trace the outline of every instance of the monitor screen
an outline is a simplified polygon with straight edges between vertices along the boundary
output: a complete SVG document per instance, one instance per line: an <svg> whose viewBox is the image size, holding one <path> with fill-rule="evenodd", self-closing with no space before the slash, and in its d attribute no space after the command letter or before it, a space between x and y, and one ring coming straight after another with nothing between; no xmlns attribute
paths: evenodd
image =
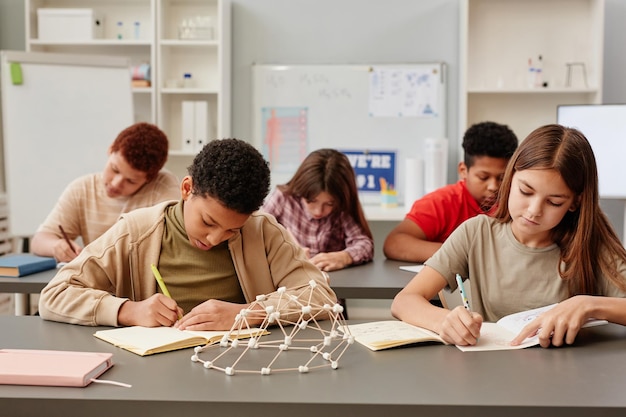
<svg viewBox="0 0 626 417"><path fill-rule="evenodd" d="M575 128L581 131L589 141L594 152L598 168L600 198L626 199L626 182L623 178L626 161L626 104L595 104L590 105L562 105L557 108L557 122L562 125Z"/></svg>

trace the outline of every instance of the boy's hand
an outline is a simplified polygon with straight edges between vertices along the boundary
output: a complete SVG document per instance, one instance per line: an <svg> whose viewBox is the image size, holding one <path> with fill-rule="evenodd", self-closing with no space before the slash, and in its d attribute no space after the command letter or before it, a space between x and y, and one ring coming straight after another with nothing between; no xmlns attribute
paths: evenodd
<svg viewBox="0 0 626 417"><path fill-rule="evenodd" d="M125 326L135 326L154 327L163 326L170 327L175 323L182 314L182 309L178 306L174 300L162 294L158 293L145 300L137 302L133 301L127 301L122 304L118 313L118 324Z"/></svg>
<svg viewBox="0 0 626 417"><path fill-rule="evenodd" d="M195 307L180 320L175 327L184 330L230 330L235 320L236 316L241 310L249 307L249 305L232 303L214 299L210 299ZM257 325L261 323L262 319L256 320L250 317L248 320L251 325Z"/></svg>
<svg viewBox="0 0 626 417"><path fill-rule="evenodd" d="M69 246L67 242L63 239L58 239L53 246L53 255L57 262L69 262L78 256L82 249L77 243L71 242L72 246Z"/></svg>

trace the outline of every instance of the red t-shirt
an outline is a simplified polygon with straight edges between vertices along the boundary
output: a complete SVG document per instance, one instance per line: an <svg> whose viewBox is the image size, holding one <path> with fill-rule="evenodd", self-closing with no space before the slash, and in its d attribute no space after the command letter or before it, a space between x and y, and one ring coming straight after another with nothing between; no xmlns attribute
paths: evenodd
<svg viewBox="0 0 626 417"><path fill-rule="evenodd" d="M495 206L488 212L483 211L467 189L464 179L457 182L440 188L430 193L415 201L406 217L419 226L425 234L428 240L443 243L448 237L462 222L479 214L492 214L495 210Z"/></svg>

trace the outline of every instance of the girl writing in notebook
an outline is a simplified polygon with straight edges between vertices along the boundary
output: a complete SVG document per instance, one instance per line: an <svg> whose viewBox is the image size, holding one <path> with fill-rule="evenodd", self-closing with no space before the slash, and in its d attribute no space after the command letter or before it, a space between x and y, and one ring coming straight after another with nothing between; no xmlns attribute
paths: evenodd
<svg viewBox="0 0 626 417"><path fill-rule="evenodd" d="M361 264L372 260L374 248L372 234L366 220L359 200L354 171L347 157L342 153L333 149L319 149L309 154L301 164L291 180L283 185L279 185L262 206L263 210L275 216L278 221L291 232L298 243L308 250L311 262L324 271L338 270L354 264Z"/></svg>
<svg viewBox="0 0 626 417"><path fill-rule="evenodd" d="M493 218L480 215L463 223L427 262L425 267L395 298L392 304L392 314L399 319L437 332L447 342L460 345L476 345L483 320L492 322L508 314L556 303L560 304L529 323L511 342L514 346L536 333L542 347L572 344L580 328L590 318L603 319L626 326L626 251L599 205L597 168L592 149L581 132L558 125L548 125L536 129L522 142L509 163L500 190L499 207ZM456 288L455 273L470 279L472 298L472 311L459 306L451 311L434 306L428 302L444 287Z"/></svg>

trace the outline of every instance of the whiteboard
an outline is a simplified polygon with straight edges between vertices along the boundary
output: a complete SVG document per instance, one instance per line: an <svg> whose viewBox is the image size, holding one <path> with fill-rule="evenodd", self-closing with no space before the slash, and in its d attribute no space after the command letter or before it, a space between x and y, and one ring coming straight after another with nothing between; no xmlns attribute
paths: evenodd
<svg viewBox="0 0 626 417"><path fill-rule="evenodd" d="M557 120L559 124L580 130L588 140L593 150L598 168L599 192L601 198L614 199L626 199L626 183L622 178L623 173L624 155L626 155L626 104L598 105L562 105L558 107Z"/></svg>
<svg viewBox="0 0 626 417"><path fill-rule="evenodd" d="M9 233L16 237L31 237L52 208L67 184L80 175L101 171L106 163L108 147L120 131L133 123L133 107L129 59L118 57L60 54L34 52L1 51L1 76L2 114L5 177L9 214ZM17 85L11 73L11 63L21 69L22 83Z"/></svg>
<svg viewBox="0 0 626 417"><path fill-rule="evenodd" d="M446 139L446 100L445 63L417 63L413 64L356 65L253 65L252 71L253 89L253 142L270 161L273 186L289 180L306 154L316 149L329 147L342 150L396 151L396 190L404 190L404 167L406 158L420 156L423 152L424 140L428 138ZM301 140L282 132L279 141L297 143L298 147L271 149L268 137L268 121L272 118L271 114L283 116L282 120L295 119ZM271 163L277 158L282 158L280 165ZM367 203L371 198L360 196ZM420 84L420 80L428 81Z"/></svg>

